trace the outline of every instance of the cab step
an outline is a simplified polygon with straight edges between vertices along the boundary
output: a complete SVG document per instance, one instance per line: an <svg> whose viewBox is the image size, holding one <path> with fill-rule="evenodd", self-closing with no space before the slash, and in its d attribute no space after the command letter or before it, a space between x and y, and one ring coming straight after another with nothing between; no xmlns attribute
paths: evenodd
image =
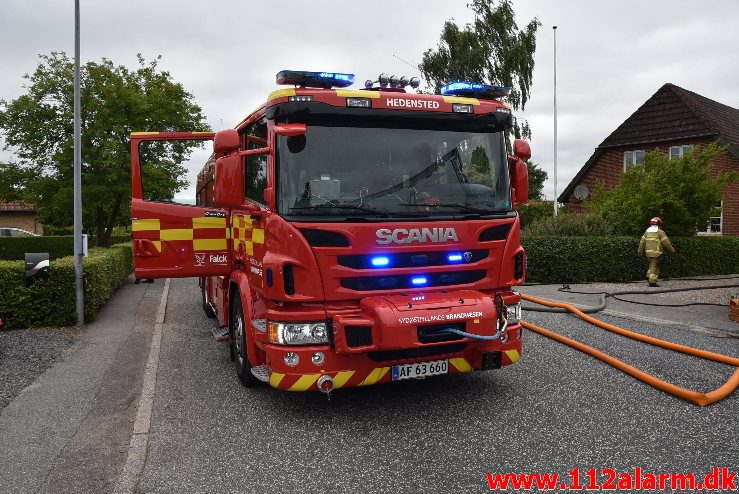
<svg viewBox="0 0 739 494"><path fill-rule="evenodd" d="M217 342L222 343L229 343L230 341L229 331L227 326L222 326L218 327L213 327L212 332L213 336Z"/></svg>
<svg viewBox="0 0 739 494"><path fill-rule="evenodd" d="M259 379L260 381L267 382L269 381L269 367L264 364L257 366L251 367L251 372L255 378Z"/></svg>

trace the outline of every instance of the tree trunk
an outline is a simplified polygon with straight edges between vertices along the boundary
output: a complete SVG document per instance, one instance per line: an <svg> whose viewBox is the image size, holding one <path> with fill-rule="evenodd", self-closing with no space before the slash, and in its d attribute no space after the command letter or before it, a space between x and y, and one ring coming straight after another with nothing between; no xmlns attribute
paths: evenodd
<svg viewBox="0 0 739 494"><path fill-rule="evenodd" d="M113 228L118 222L121 207L122 195L118 195L114 201L112 209L107 217L104 208L100 207L97 208L97 219L96 242L96 246L101 247L110 247L112 240L112 236Z"/></svg>

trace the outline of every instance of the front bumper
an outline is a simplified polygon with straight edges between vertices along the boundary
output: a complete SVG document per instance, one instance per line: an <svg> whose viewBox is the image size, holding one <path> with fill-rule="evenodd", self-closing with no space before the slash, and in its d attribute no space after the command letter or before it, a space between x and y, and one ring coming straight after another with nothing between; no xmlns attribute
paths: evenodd
<svg viewBox="0 0 739 494"><path fill-rule="evenodd" d="M521 357L521 338L522 330L519 323L509 325L506 331L508 338L506 344L499 340L484 341L467 338L425 347L435 349L431 354L407 358L391 358L402 354L371 352L338 354L328 345L289 347L278 345L266 345L265 351L270 372L269 383L272 387L288 391L316 391L318 379L325 374L334 380L334 389L385 383L392 380L392 367L396 365L437 360L449 360L448 373L455 374L477 370L489 370L516 363ZM287 352L295 352L299 358L299 364L293 368L285 364L284 357ZM317 352L322 352L325 358L321 365L314 365L310 358Z"/></svg>

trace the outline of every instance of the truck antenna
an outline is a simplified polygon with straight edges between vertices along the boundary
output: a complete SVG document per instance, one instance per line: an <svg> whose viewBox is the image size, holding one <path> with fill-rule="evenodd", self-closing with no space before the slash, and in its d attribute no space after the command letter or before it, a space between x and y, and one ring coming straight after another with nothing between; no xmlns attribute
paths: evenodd
<svg viewBox="0 0 739 494"><path fill-rule="evenodd" d="M405 60L399 57L395 54L392 56L399 60L408 65L416 70L418 70L418 67L413 65Z"/></svg>

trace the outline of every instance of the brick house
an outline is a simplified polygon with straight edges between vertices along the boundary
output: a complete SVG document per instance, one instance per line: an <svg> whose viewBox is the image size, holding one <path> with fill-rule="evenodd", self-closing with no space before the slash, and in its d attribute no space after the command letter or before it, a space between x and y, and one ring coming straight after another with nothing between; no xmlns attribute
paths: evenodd
<svg viewBox="0 0 739 494"><path fill-rule="evenodd" d="M41 235L43 231L42 225L36 221L36 212L34 206L30 204L16 201L10 202L6 202L0 201L0 228L7 227L19 228L27 231Z"/></svg>
<svg viewBox="0 0 739 494"><path fill-rule="evenodd" d="M678 157L693 146L704 146L716 141L728 147L728 152L713 161L713 173L739 171L739 110L671 84L666 83L602 142L558 198L559 203L567 204L573 211L583 210L581 204L598 181L602 181L606 187L613 187L619 182L621 173L629 166L642 163L645 153L657 148L672 157ZM739 183L727 184L723 192L723 202L717 205L716 214L707 226L699 228L699 234L720 235L739 235Z"/></svg>

